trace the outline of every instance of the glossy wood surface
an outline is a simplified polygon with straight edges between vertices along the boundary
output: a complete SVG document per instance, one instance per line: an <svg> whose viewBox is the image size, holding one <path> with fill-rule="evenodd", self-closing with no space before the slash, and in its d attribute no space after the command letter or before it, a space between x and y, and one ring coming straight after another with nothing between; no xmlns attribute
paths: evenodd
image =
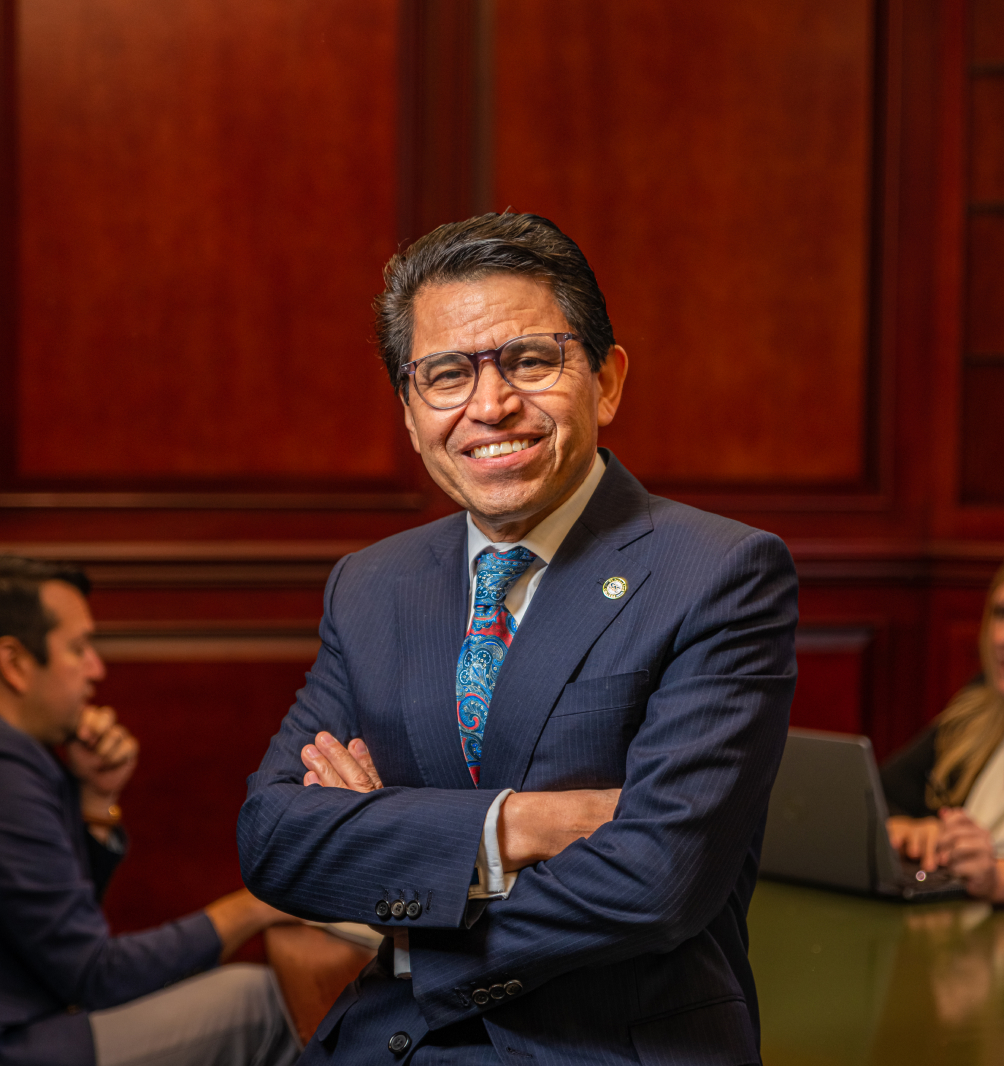
<svg viewBox="0 0 1004 1066"><path fill-rule="evenodd" d="M762 1026L762 1058L770 1066L990 1066L1004 1060L1004 980L999 963L1004 946L1004 915L982 903L904 904L761 880L755 892L749 914L750 958L757 984Z"/></svg>
<svg viewBox="0 0 1004 1066"><path fill-rule="evenodd" d="M383 262L394 246L396 6L392 0L360 4L311 0L183 0L166 6L154 0L34 0L18 7L18 164L20 247L16 474L21 478L106 483L265 481L382 482L398 478L398 408L373 353L369 306Z"/></svg>

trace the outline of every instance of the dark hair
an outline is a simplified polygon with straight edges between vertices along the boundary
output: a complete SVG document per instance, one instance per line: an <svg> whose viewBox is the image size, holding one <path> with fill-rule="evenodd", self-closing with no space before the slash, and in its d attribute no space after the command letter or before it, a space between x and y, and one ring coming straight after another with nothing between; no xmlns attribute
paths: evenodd
<svg viewBox="0 0 1004 1066"><path fill-rule="evenodd" d="M39 591L43 583L56 580L65 582L77 588L85 596L89 594L91 586L88 578L81 570L68 564L45 562L12 556L0 555L0 636L14 636L42 666L48 663L47 633L58 624L41 602Z"/></svg>
<svg viewBox="0 0 1004 1066"><path fill-rule="evenodd" d="M493 274L513 274L539 278L550 285L557 303L573 331L581 336L591 370L597 372L615 341L604 298L586 258L576 244L547 219L532 214L492 213L440 226L390 258L383 271L385 290L374 302L379 350L396 391L403 384L399 367L411 360L414 298L424 285L477 280Z"/></svg>

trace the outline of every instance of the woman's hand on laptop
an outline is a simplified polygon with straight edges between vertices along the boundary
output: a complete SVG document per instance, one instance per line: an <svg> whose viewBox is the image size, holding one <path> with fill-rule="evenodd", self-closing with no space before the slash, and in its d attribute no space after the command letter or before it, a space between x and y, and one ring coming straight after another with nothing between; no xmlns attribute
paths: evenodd
<svg viewBox="0 0 1004 1066"><path fill-rule="evenodd" d="M944 829L937 843L938 860L951 874L964 882L967 892L973 897L994 902L1004 902L1004 863L997 861L994 840L990 833L976 824L962 808L942 808L938 815Z"/></svg>
<svg viewBox="0 0 1004 1066"><path fill-rule="evenodd" d="M919 862L924 870L933 871L938 867L938 843L944 830L943 822L938 818L932 817L917 819L904 816L894 816L887 819L886 826L892 847L902 856Z"/></svg>

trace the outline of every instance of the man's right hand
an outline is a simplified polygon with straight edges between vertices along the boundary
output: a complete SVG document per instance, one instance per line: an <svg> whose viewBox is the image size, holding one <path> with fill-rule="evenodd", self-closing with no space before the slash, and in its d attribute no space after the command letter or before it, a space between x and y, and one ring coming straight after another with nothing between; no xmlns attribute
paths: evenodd
<svg viewBox="0 0 1004 1066"><path fill-rule="evenodd" d="M887 819L886 824L887 832L893 848L900 854L915 861L919 861L923 869L930 872L938 867L937 849L939 840L943 832L943 824L938 818L932 817L917 819L901 816L894 816Z"/></svg>
<svg viewBox="0 0 1004 1066"><path fill-rule="evenodd" d="M338 787L360 792L367 792L382 788L383 786L368 750L361 738L353 738L346 747L329 733L322 731L316 735L314 745L305 745L301 752L301 761L308 768L303 778L303 786L318 785L326 787Z"/></svg>

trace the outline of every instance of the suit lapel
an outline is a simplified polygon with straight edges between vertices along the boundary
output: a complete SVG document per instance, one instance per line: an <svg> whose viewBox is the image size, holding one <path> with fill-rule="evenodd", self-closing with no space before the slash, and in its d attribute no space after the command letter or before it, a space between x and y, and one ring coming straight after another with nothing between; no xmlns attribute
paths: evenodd
<svg viewBox="0 0 1004 1066"><path fill-rule="evenodd" d="M452 788L474 788L463 754L456 717L456 664L465 634L469 583L466 564L466 518L460 515L445 524L442 532L412 573L400 580L397 602L403 714L412 748L427 787Z"/></svg>
<svg viewBox="0 0 1004 1066"><path fill-rule="evenodd" d="M481 788L520 787L541 731L566 682L603 631L609 626L649 576L649 570L619 550L653 529L646 491L610 454L607 471L579 521L571 529L545 574L507 655L492 697L484 739ZM616 600L603 594L603 582L612 576L627 579L627 592Z"/></svg>

